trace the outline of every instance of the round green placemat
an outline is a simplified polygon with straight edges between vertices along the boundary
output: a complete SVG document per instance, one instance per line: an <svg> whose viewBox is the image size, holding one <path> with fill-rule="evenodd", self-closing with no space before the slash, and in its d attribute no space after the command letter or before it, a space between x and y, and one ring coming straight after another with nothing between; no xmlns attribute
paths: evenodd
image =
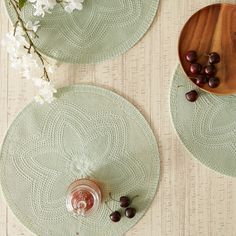
<svg viewBox="0 0 236 236"><path fill-rule="evenodd" d="M79 85L60 89L57 95L58 99L51 104L39 105L33 102L20 113L11 126L8 131L3 144L0 159L0 179L4 194L9 205L14 213L24 225L37 234L43 236L89 236L99 236L122 235L139 221L149 207L156 193L159 175L159 155L155 138L147 122L134 106L121 97L108 90L89 85ZM103 201L102 205L97 212L90 217L76 219L66 211L66 191L69 185L75 180L87 176L98 181L102 187ZM104 203L110 191L116 200L122 195L134 196L139 195L132 204L137 210L137 214L132 220L122 216L120 223L113 223L109 217L111 212ZM120 210L119 203L113 201L108 203L113 210Z"/></svg>
<svg viewBox="0 0 236 236"><path fill-rule="evenodd" d="M93 63L102 61L124 53L134 45L143 36L150 26L154 18L158 6L159 0L84 0L84 7L82 11L75 11L70 14L64 11L60 6L56 6L51 15L47 13L44 18L36 17L33 16L34 8L28 3L23 10L22 16L26 21L30 20L32 21L36 19L40 20L41 27L38 31L39 38L34 39L34 42L40 51L46 55L60 61L74 63ZM15 22L15 14L7 0L5 0L6 7L12 21Z"/></svg>
<svg viewBox="0 0 236 236"><path fill-rule="evenodd" d="M236 99L236 95L226 96L218 96L201 91L199 91L199 99L194 103L188 102L185 97L185 93L196 87L191 81L187 79L181 67L179 65L174 75L171 89L170 100L171 113L174 126L180 139L186 147L192 154L196 158L206 166L220 173L231 176L236 176Z"/></svg>

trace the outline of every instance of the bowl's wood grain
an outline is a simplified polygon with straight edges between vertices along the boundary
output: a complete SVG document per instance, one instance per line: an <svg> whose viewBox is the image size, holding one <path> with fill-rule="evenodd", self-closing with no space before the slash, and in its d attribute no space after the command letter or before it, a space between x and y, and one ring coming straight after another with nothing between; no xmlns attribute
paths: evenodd
<svg viewBox="0 0 236 236"><path fill-rule="evenodd" d="M203 8L192 16L185 25L181 33L179 41L179 56L181 64L185 72L188 76L192 76L189 70L190 65L185 58L186 52L190 50L194 50L198 52L198 55L203 55L204 53L217 52L221 55L221 62L216 65L217 69L217 76L220 79L221 83L219 87L213 89L206 85L201 89L218 94L231 94L236 93L236 5L228 4L215 4ZM201 56L198 61L203 65L207 64L208 58L205 56Z"/></svg>

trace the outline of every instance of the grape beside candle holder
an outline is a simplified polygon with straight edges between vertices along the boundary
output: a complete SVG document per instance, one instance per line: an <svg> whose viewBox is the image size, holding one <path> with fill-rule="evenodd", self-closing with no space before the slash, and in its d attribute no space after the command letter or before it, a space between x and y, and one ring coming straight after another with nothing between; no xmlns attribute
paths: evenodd
<svg viewBox="0 0 236 236"><path fill-rule="evenodd" d="M69 187L67 191L66 204L67 209L74 217L83 216L85 217L90 215L96 211L100 205L101 203L102 196L100 188L96 182L92 180L86 179L79 179L75 181L74 181Z"/></svg>

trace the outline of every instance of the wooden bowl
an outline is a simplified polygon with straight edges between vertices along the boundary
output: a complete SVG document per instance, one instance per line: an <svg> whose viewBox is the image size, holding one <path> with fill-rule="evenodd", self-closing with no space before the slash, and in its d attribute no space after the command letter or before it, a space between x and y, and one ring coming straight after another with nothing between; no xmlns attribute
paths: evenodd
<svg viewBox="0 0 236 236"><path fill-rule="evenodd" d="M179 44L178 46L180 62L184 70L188 77L192 76L189 70L191 64L185 60L186 51L193 50L197 51L199 58L198 62L203 65L206 65L208 61L208 57L203 55L212 52L217 52L221 57L221 62L216 65L217 69L217 76L221 82L218 88L210 88L207 84L200 88L208 92L223 95L236 93L236 5L228 4L215 4L206 7L200 10L191 17L184 26L179 39Z"/></svg>

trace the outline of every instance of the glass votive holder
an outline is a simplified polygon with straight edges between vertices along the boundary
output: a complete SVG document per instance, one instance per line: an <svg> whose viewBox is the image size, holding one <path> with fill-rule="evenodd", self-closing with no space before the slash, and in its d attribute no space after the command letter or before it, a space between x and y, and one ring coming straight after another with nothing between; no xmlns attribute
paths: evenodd
<svg viewBox="0 0 236 236"><path fill-rule="evenodd" d="M96 211L101 203L101 191L98 185L95 181L87 179L81 179L74 181L69 187L67 191L66 205L68 212L72 213L74 217L83 216L88 216L92 214L92 213Z"/></svg>

